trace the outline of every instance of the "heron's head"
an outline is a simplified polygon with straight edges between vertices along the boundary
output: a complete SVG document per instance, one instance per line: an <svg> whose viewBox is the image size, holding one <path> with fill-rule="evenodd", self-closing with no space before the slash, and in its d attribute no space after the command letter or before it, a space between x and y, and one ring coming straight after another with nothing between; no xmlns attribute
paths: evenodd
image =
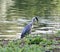
<svg viewBox="0 0 60 52"><path fill-rule="evenodd" d="M32 18L32 22L38 21L37 22L39 21L37 16Z"/></svg>

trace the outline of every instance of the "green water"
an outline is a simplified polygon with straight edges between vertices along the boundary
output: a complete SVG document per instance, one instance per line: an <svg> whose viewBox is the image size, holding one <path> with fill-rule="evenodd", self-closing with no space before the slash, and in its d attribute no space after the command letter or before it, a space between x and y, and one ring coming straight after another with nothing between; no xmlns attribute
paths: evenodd
<svg viewBox="0 0 60 52"><path fill-rule="evenodd" d="M56 21L60 21L59 18L60 20L60 0L0 0L0 34L3 35L16 35L16 34L21 32L22 28L33 18L31 17L38 16L39 16L39 19L44 18L42 19L46 19L49 20L47 19L54 21L52 20Z"/></svg>

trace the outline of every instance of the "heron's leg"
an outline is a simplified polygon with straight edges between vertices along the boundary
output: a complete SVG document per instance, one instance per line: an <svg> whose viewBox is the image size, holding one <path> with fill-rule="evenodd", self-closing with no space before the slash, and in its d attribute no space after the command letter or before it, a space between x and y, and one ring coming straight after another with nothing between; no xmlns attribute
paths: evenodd
<svg viewBox="0 0 60 52"><path fill-rule="evenodd" d="M31 30L33 29L30 29L29 34L31 34Z"/></svg>

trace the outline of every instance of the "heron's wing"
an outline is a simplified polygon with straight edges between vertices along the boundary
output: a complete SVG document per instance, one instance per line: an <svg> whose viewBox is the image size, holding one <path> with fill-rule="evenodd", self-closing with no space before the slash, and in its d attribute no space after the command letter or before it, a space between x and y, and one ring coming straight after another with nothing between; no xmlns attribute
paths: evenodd
<svg viewBox="0 0 60 52"><path fill-rule="evenodd" d="M25 26L23 30L22 29L21 38L22 38L26 35L30 33L32 26L32 22L29 23L29 24Z"/></svg>
<svg viewBox="0 0 60 52"><path fill-rule="evenodd" d="M23 37L28 34L30 33L31 27L29 23L28 25L26 25L22 31L21 37Z"/></svg>
<svg viewBox="0 0 60 52"><path fill-rule="evenodd" d="M31 22L27 25L26 25L22 31L22 33L29 33L29 31L30 31L32 27L32 23Z"/></svg>

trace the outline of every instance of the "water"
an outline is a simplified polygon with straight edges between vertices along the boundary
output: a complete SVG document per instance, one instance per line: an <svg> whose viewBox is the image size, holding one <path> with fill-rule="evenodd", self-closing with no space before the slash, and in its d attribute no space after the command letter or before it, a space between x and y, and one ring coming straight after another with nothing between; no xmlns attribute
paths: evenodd
<svg viewBox="0 0 60 52"><path fill-rule="evenodd" d="M44 19L47 19L48 21L50 20L53 21L54 18L54 21L56 21L56 22L58 21L59 22L60 20L59 20L59 17L60 15L57 16L58 17L58 19L56 20L56 16L58 12L57 13L54 13L54 10L53 10L52 7L50 11L50 8L49 5L51 6L51 7L54 5L50 4L50 1L48 2L47 1L40 1L40 0L35 1L35 0L29 1L29 0L21 0L19 1L19 0L15 0L15 1L14 0L10 0L8 1L8 0L0 0L0 35L17 35L18 34L21 33L22 30L26 24L28 24L31 21L32 17L34 17L34 16L41 16L39 17L39 20L43 19L44 22ZM33 30L32 30L32 32L35 32L35 30L38 30L41 27L37 25L37 23L34 26ZM58 3L58 1L54 1ZM55 17L54 14L56 14ZM53 13L53 16L52 13ZM48 5L48 6L47 5ZM46 7L47 6L47 7ZM52 11L53 11L53 12ZM56 11L55 11L56 12ZM40 21L41 22L41 21ZM37 33L37 32L36 33Z"/></svg>

